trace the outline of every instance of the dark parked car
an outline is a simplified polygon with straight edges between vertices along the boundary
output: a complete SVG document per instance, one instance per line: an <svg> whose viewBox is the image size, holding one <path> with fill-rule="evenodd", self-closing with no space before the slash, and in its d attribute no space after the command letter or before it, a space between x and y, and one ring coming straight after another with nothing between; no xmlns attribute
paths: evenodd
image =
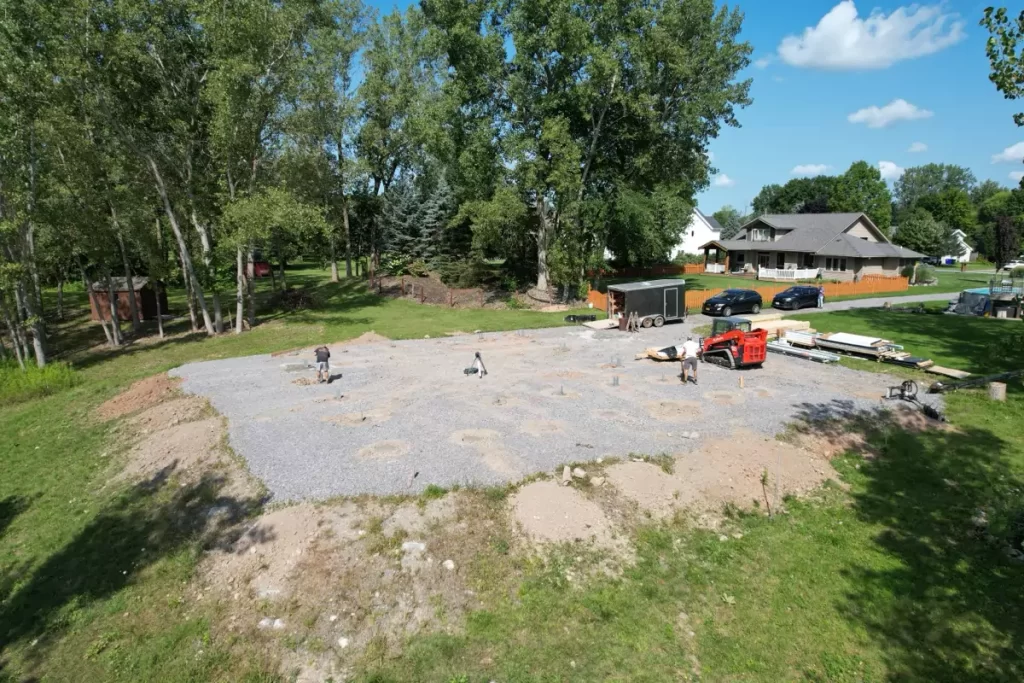
<svg viewBox="0 0 1024 683"><path fill-rule="evenodd" d="M750 313L755 314L760 312L762 305L762 296L755 291L738 289L728 289L707 300L702 307L702 312L706 315L713 315L731 316L737 313Z"/></svg>
<svg viewBox="0 0 1024 683"><path fill-rule="evenodd" d="M795 310L806 307L816 307L818 303L818 297L819 291L817 287L811 286L794 286L778 294L773 298L772 307L780 309Z"/></svg>

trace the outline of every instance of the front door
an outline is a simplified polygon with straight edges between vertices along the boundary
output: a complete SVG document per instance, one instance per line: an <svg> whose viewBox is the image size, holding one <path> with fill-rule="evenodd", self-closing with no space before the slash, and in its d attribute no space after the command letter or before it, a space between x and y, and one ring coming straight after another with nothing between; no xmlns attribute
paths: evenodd
<svg viewBox="0 0 1024 683"><path fill-rule="evenodd" d="M679 313L678 305L679 289L677 288L671 288L664 290L664 318L671 319L678 317Z"/></svg>
<svg viewBox="0 0 1024 683"><path fill-rule="evenodd" d="M765 252L758 252L758 266L764 268L770 268L770 254Z"/></svg>
<svg viewBox="0 0 1024 683"><path fill-rule="evenodd" d="M782 271L785 267L785 256L784 252L778 252L776 255L776 268Z"/></svg>

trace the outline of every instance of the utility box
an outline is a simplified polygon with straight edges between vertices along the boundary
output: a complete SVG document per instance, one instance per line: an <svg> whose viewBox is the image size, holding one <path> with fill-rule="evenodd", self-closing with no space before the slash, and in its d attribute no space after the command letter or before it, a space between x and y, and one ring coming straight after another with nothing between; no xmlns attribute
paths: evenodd
<svg viewBox="0 0 1024 683"><path fill-rule="evenodd" d="M608 286L608 307L607 314L610 319L626 320L635 313L642 327L660 327L666 322L679 321L684 320L686 315L685 296L685 280L675 279L658 280L617 284ZM624 327L625 321L619 326Z"/></svg>

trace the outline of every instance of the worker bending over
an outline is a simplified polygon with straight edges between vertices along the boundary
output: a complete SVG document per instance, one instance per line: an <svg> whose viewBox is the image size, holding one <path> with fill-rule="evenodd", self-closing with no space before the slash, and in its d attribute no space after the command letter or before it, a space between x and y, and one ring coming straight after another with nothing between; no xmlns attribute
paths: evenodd
<svg viewBox="0 0 1024 683"><path fill-rule="evenodd" d="M697 382L698 356L700 352L700 348L698 342L694 341L692 336L688 336L686 341L682 345L680 354L682 369L682 381L685 383L690 380L692 374L692 381L696 386Z"/></svg>
<svg viewBox="0 0 1024 683"><path fill-rule="evenodd" d="M322 346L315 349L317 373L317 382L329 382L330 378L329 359L331 354L329 350L326 346Z"/></svg>

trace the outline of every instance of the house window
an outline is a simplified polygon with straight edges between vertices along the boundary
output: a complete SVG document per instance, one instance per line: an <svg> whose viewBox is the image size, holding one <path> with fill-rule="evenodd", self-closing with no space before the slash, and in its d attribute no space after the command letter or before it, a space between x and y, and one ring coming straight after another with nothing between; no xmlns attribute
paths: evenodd
<svg viewBox="0 0 1024 683"><path fill-rule="evenodd" d="M814 268L814 254L810 253L805 253L803 256L803 267L809 269Z"/></svg>
<svg viewBox="0 0 1024 683"><path fill-rule="evenodd" d="M826 260L826 265L825 269L829 271L838 271L842 272L847 270L847 258L836 258L828 257Z"/></svg>
<svg viewBox="0 0 1024 683"><path fill-rule="evenodd" d="M770 268L770 254L765 252L758 252L757 259L758 257L758 266L764 268Z"/></svg>
<svg viewBox="0 0 1024 683"><path fill-rule="evenodd" d="M751 241L771 241L771 228L752 228L750 231L750 237Z"/></svg>
<svg viewBox="0 0 1024 683"><path fill-rule="evenodd" d="M691 233L691 237L695 237L695 230L692 230Z"/></svg>
<svg viewBox="0 0 1024 683"><path fill-rule="evenodd" d="M744 266L745 260L745 252L740 251L738 252L731 252L732 256L733 254L732 260L736 267L740 269Z"/></svg>

